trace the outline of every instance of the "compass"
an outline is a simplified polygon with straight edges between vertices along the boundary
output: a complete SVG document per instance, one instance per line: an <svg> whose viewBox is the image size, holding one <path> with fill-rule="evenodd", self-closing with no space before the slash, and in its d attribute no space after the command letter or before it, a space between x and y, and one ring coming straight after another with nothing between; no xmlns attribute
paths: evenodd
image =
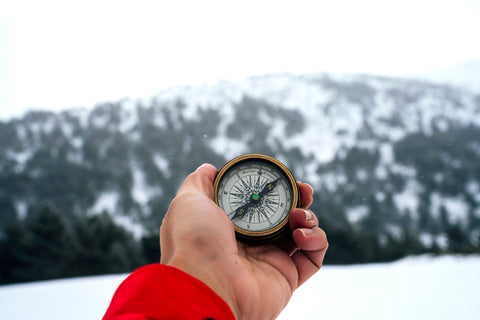
<svg viewBox="0 0 480 320"><path fill-rule="evenodd" d="M269 156L258 154L248 154L233 159L223 166L217 174L214 183L215 201L233 222L237 239L250 244L260 244L267 243L279 238L288 231L288 219L290 210L300 205L300 193L295 178L288 168L279 161Z"/></svg>

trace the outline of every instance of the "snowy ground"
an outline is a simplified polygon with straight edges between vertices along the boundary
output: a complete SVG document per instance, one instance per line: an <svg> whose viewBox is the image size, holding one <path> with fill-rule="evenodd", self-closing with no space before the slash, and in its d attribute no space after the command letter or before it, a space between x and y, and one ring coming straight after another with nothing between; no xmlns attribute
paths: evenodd
<svg viewBox="0 0 480 320"><path fill-rule="evenodd" d="M437 320L448 319L480 319L480 302L478 292L480 285L480 256L472 257L457 257L449 256L434 258L422 256L402 260L394 263L347 266L326 266L310 281L296 291L289 304L278 319L356 319L433 319ZM116 288L126 275L118 275L43 282L5 286L0 287L0 318L4 320L42 319L101 319Z"/></svg>

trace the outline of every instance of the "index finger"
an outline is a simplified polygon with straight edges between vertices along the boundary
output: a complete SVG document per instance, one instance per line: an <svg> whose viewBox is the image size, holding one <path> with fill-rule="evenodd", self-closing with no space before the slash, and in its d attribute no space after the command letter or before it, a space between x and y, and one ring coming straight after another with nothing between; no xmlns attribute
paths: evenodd
<svg viewBox="0 0 480 320"><path fill-rule="evenodd" d="M313 201L313 192L314 192L313 188L310 184L297 181L297 185L300 191L301 197L301 208L308 209L312 203Z"/></svg>

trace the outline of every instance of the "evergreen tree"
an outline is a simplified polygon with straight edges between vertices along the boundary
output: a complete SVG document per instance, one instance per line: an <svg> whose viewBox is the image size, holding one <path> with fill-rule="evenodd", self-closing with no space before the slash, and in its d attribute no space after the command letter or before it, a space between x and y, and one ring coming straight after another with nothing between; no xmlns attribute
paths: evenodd
<svg viewBox="0 0 480 320"><path fill-rule="evenodd" d="M27 239L25 251L29 258L28 265L33 266L29 272L31 277L25 276L33 280L38 280L58 278L69 274L68 269L68 265L72 258L73 250L73 239L64 219L58 211L52 206L44 206L41 210L27 221Z"/></svg>
<svg viewBox="0 0 480 320"><path fill-rule="evenodd" d="M75 244L76 244L75 256L73 260L72 269L75 275L87 275L130 272L142 265L145 261L139 243L135 241L132 235L122 227L115 224L108 214L105 212L102 214L80 219L78 219L74 225Z"/></svg>
<svg viewBox="0 0 480 320"><path fill-rule="evenodd" d="M1 242L2 268L2 281L7 282L14 282L52 279L71 275L68 268L71 260L74 253L72 236L64 220L58 211L53 206L45 206L28 218L25 225L16 224L7 229L6 235Z"/></svg>
<svg viewBox="0 0 480 320"><path fill-rule="evenodd" d="M25 250L27 246L26 241L26 230L25 225L18 223L7 226L4 235L0 240L0 284L26 281L25 276L25 270L29 262L28 257Z"/></svg>
<svg viewBox="0 0 480 320"><path fill-rule="evenodd" d="M452 252L466 252L470 250L469 240L459 224L451 224L446 230L447 235L448 239L448 247L451 253Z"/></svg>
<svg viewBox="0 0 480 320"><path fill-rule="evenodd" d="M384 214L380 208L375 196L371 195L368 199L367 203L368 209L368 214L362 221L362 228L368 233L375 234L379 235L379 234L383 233L383 229L385 221L384 220Z"/></svg>
<svg viewBox="0 0 480 320"><path fill-rule="evenodd" d="M147 263L158 263L160 260L160 249L159 236L158 231L148 231L141 239L141 244L143 252L143 254L145 258Z"/></svg>
<svg viewBox="0 0 480 320"><path fill-rule="evenodd" d="M434 222L430 213L431 203L430 197L430 193L426 192L422 192L419 197L420 197L420 199L418 209L418 219L419 231L424 231L431 232L435 230Z"/></svg>
<svg viewBox="0 0 480 320"><path fill-rule="evenodd" d="M441 205L440 208L439 212L440 214L440 223L439 221L441 231L444 232L447 230L449 230L451 226L450 223L447 210L446 209L444 205Z"/></svg>
<svg viewBox="0 0 480 320"><path fill-rule="evenodd" d="M12 224L16 222L17 218L17 213L12 200L10 197L3 196L0 196L0 236L3 228Z"/></svg>

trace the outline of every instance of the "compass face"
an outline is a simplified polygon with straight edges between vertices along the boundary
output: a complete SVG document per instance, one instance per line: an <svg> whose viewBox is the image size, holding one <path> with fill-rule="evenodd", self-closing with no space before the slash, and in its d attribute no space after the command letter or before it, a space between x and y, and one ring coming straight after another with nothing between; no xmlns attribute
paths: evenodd
<svg viewBox="0 0 480 320"><path fill-rule="evenodd" d="M290 210L297 205L298 197L297 186L293 176L284 165L272 158L261 155L247 155L235 159L228 163L220 170L215 182L215 198L217 203L225 212L232 221L237 233L252 240L256 238L262 239L275 237L288 223L288 215Z"/></svg>

